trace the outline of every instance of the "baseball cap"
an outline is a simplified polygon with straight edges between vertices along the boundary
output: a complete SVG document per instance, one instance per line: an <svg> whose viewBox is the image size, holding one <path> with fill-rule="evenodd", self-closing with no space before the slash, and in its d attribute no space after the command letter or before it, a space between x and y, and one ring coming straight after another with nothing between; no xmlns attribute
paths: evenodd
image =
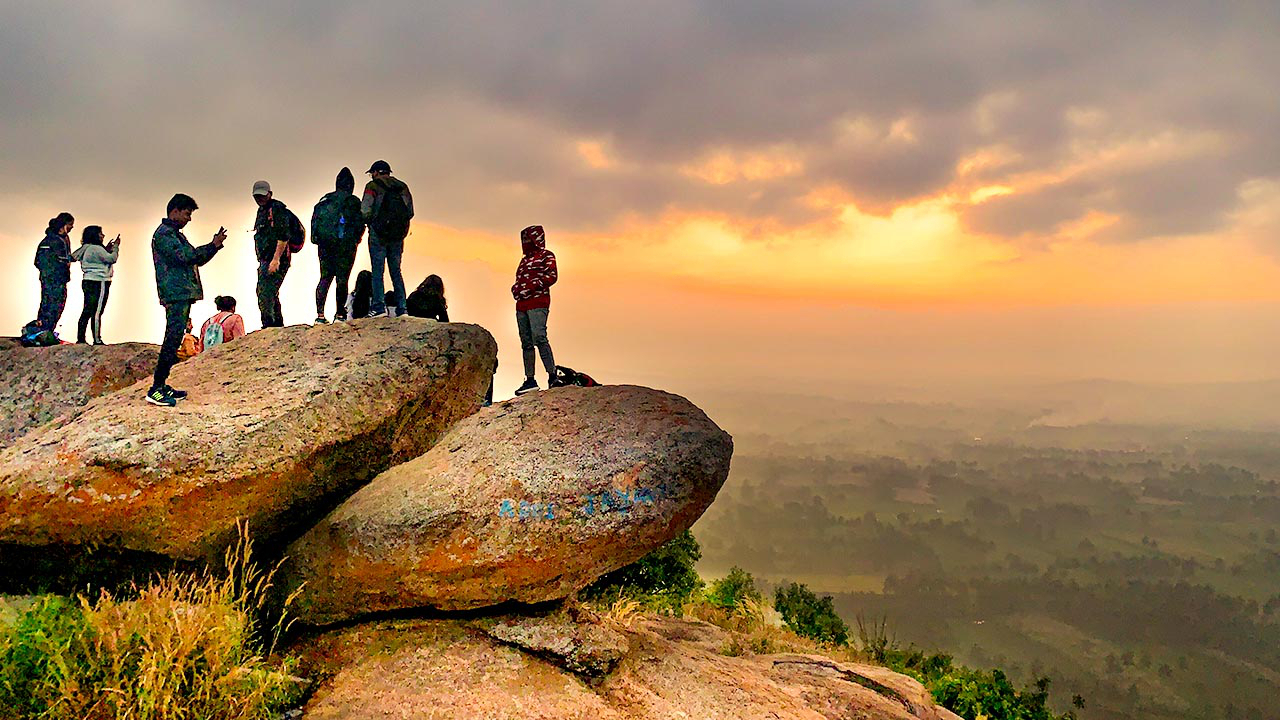
<svg viewBox="0 0 1280 720"><path fill-rule="evenodd" d="M267 195L272 192L270 184L264 180L260 180L253 183L252 194L255 195Z"/></svg>
<svg viewBox="0 0 1280 720"><path fill-rule="evenodd" d="M384 160L378 160L371 165L370 169L366 171L366 174L371 174L374 172L384 172L391 173L391 166Z"/></svg>

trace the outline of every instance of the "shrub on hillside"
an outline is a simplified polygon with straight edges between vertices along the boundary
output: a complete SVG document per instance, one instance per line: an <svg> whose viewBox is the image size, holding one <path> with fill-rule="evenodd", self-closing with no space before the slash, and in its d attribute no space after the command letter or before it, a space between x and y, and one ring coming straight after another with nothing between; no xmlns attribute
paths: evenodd
<svg viewBox="0 0 1280 720"><path fill-rule="evenodd" d="M830 644L843 645L847 643L849 628L834 609L833 598L829 596L818 597L806 585L793 582L777 588L775 593L774 607L781 615L786 625L799 635Z"/></svg>
<svg viewBox="0 0 1280 720"><path fill-rule="evenodd" d="M687 531L635 562L603 576L582 592L587 599L615 599L619 597L641 598L657 609L675 610L704 586L694 566L701 556L701 550L692 533Z"/></svg>
<svg viewBox="0 0 1280 720"><path fill-rule="evenodd" d="M762 595L756 587L752 574L734 565L726 577L712 582L706 596L707 601L721 608L730 609L743 605L747 599L758 603L763 601Z"/></svg>

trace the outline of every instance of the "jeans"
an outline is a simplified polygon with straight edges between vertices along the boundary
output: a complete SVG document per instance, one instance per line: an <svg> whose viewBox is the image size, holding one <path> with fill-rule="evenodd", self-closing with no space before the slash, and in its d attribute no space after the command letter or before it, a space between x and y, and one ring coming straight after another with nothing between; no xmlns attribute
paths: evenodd
<svg viewBox="0 0 1280 720"><path fill-rule="evenodd" d="M282 284L290 266L282 260L278 273L268 273L269 262L259 262L256 292L258 304L262 320L262 327L284 327L281 305L279 297Z"/></svg>
<svg viewBox="0 0 1280 720"><path fill-rule="evenodd" d="M334 318L345 317L350 273L354 264L357 250L356 246L344 247L331 247L317 246L320 265L320 279L316 289L316 298L317 316L323 316L330 283L336 280L335 291L336 308Z"/></svg>
<svg viewBox="0 0 1280 720"><path fill-rule="evenodd" d="M385 290L383 274L385 264L390 274L396 300L396 316L405 315L407 311L406 302L407 295L401 269L401 264L404 247L404 239L384 242L377 235L370 231L368 240L372 274L372 287L371 312L381 314L386 312Z"/></svg>
<svg viewBox="0 0 1280 720"><path fill-rule="evenodd" d="M177 302L165 306L166 316L165 332L153 379L153 390L165 386L171 369L178 361L177 354L185 333L191 306L191 302Z"/></svg>
<svg viewBox="0 0 1280 720"><path fill-rule="evenodd" d="M82 280L82 287L84 299L84 306L77 325L77 342L86 342L86 326L91 325L95 342L102 343L101 326L101 318L110 293L111 280Z"/></svg>
<svg viewBox="0 0 1280 720"><path fill-rule="evenodd" d="M67 298L67 282L47 281L41 277L41 299L37 316L37 322L41 330L54 331L64 311Z"/></svg>
<svg viewBox="0 0 1280 720"><path fill-rule="evenodd" d="M555 364L552 351L547 335L547 324L550 308L536 308L526 311L515 311L522 352L524 369L526 378L533 378L535 370L534 359L535 346L541 357L543 365L551 379L555 377Z"/></svg>

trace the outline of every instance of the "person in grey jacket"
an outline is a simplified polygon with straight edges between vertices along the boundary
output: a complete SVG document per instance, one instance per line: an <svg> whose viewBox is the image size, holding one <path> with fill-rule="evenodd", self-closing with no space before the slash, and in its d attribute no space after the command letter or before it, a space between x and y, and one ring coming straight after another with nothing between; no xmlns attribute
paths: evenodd
<svg viewBox="0 0 1280 720"><path fill-rule="evenodd" d="M95 345L102 345L101 320L109 294L115 265L119 256L120 235L116 236L112 241L104 244L105 234L100 226L93 225L85 228L82 237L82 244L70 257L80 263L83 275L82 286L84 305L77 326L77 344L86 344L86 328L91 322Z"/></svg>
<svg viewBox="0 0 1280 720"><path fill-rule="evenodd" d="M170 371L177 362L177 354L188 324L191 305L204 297L198 268L213 258L222 247L226 238L226 229L220 227L210 243L199 247L193 247L182 232L198 206L191 196L179 193L170 200L167 207L167 215L153 234L152 249L159 303L165 308L166 318L165 332L151 388L147 393L145 400L154 405L172 407L187 396L187 392L170 387L167 382Z"/></svg>

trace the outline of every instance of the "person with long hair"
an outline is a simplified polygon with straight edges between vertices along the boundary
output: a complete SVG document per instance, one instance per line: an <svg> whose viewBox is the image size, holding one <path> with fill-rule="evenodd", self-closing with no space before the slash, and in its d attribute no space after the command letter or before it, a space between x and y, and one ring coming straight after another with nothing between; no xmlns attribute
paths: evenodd
<svg viewBox="0 0 1280 720"><path fill-rule="evenodd" d="M70 280L71 247L68 236L74 226L75 219L70 213L64 212L49 220L45 236L38 245L34 262L39 271L41 287L41 300L35 324L40 331L53 332L64 311L67 297L67 286Z"/></svg>
<svg viewBox="0 0 1280 720"><path fill-rule="evenodd" d="M350 319L364 318L368 316L372 301L372 283L373 275L371 271L363 270L357 274L352 293L348 296L347 309L347 314Z"/></svg>
<svg viewBox="0 0 1280 720"><path fill-rule="evenodd" d="M441 322L449 322L448 305L445 296L445 290L441 276L433 274L426 277L423 281L409 296L407 300L407 311L410 316L435 319Z"/></svg>
<svg viewBox="0 0 1280 720"><path fill-rule="evenodd" d="M120 235L104 244L106 237L100 226L92 225L83 230L81 246L72 253L72 259L80 263L83 275L82 286L84 305L77 324L77 344L86 344L86 327L91 324L95 345L103 345L101 328L102 316L108 299L114 271L114 266L119 257Z"/></svg>

